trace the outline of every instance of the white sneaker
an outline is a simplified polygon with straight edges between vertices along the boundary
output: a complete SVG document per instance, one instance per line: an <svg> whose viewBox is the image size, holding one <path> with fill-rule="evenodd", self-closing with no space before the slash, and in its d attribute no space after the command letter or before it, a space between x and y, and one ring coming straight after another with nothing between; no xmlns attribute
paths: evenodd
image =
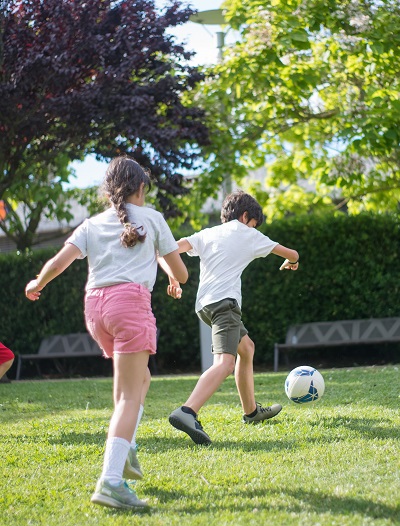
<svg viewBox="0 0 400 526"><path fill-rule="evenodd" d="M139 462L137 458L137 449L130 447L127 458L125 464L123 474L123 478L130 480L142 480L143 476Z"/></svg>
<svg viewBox="0 0 400 526"><path fill-rule="evenodd" d="M105 480L99 479L97 483L95 492L91 498L91 502L104 506L115 508L119 508L130 509L134 508L141 509L148 507L147 502L139 500L135 493L124 480L119 485L115 486L112 485Z"/></svg>

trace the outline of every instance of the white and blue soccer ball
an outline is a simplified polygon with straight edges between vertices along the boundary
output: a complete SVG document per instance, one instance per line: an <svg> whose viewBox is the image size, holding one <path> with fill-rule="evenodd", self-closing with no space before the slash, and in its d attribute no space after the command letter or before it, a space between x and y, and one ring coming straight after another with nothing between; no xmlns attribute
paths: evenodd
<svg viewBox="0 0 400 526"><path fill-rule="evenodd" d="M325 383L322 375L314 368L310 366L301 366L292 370L287 377L285 381L285 390L286 394L290 400L298 404L310 403L318 400L323 396L325 388Z"/></svg>

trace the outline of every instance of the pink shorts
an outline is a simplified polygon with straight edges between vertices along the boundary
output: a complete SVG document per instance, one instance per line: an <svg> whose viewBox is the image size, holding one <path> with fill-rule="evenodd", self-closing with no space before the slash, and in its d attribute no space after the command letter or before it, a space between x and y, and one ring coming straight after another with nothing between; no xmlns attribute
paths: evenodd
<svg viewBox="0 0 400 526"><path fill-rule="evenodd" d="M87 328L90 334L103 350L105 356L112 359L114 353L129 353L147 351L151 354L156 354L156 321L151 308L151 293L146 287L133 283L124 283L107 287L88 290L85 296L85 319Z"/></svg>
<svg viewBox="0 0 400 526"><path fill-rule="evenodd" d="M13 352L3 344L0 341L0 365L14 359L14 357L15 357Z"/></svg>

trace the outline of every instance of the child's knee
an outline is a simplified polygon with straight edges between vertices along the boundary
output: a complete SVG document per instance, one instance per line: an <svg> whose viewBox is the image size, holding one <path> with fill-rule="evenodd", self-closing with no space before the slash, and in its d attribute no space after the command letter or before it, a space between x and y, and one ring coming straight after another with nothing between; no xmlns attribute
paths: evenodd
<svg viewBox="0 0 400 526"><path fill-rule="evenodd" d="M247 336L241 340L241 341L239 345L238 352L238 353L242 359L253 359L255 351L255 345L253 341Z"/></svg>
<svg viewBox="0 0 400 526"><path fill-rule="evenodd" d="M218 364L220 368L224 371L225 376L227 377L233 373L235 366L235 356L226 353L221 356L221 359Z"/></svg>
<svg viewBox="0 0 400 526"><path fill-rule="evenodd" d="M251 356L252 359L255 353L255 345L253 341L249 338L247 343L246 346L247 352L249 356Z"/></svg>

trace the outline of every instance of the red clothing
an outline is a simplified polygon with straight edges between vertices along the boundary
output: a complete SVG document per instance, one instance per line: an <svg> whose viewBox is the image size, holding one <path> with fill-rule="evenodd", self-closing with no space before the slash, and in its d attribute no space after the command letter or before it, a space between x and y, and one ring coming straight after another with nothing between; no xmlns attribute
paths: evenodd
<svg viewBox="0 0 400 526"><path fill-rule="evenodd" d="M14 359L14 353L8 348L0 342L0 365L4 363Z"/></svg>

